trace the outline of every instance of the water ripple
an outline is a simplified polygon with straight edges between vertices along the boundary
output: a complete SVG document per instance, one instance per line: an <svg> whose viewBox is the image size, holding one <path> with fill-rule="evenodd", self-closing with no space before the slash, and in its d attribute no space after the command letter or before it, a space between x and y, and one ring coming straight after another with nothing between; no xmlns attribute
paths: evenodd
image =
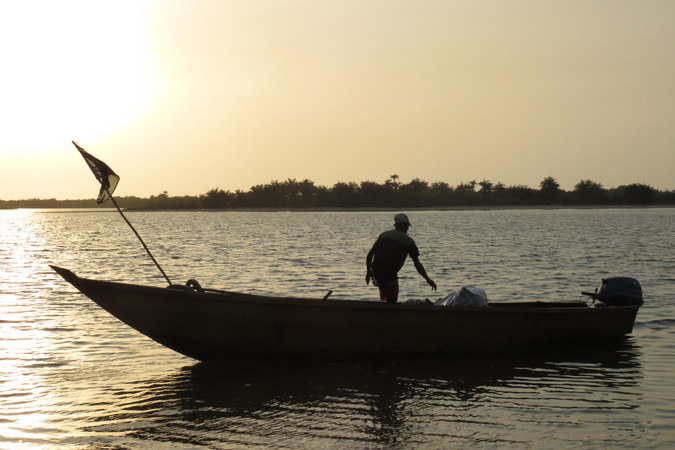
<svg viewBox="0 0 675 450"><path fill-rule="evenodd" d="M645 305L640 311L633 335L611 349L586 345L565 353L493 355L489 357L439 357L229 366L199 364L162 347L121 324L70 287L47 267L48 263L66 266L85 276L161 286L165 282L116 214L0 212L0 448L149 448L328 447L332 448L561 447L672 447L675 394L672 389L675 322L672 285L675 262L671 249L675 235L673 210L580 210L576 211L475 211L411 213L416 221L411 233L421 250L424 264L440 286L433 294L408 262L401 273L402 299L440 296L466 283L485 288L491 301L582 299L579 292L596 287L603 276L620 275L637 276L645 291ZM334 298L376 299L376 291L363 282L365 255L376 236L389 225L391 213L219 213L211 212L128 213L172 279L198 278L203 286L279 295L322 296L331 288Z"/></svg>

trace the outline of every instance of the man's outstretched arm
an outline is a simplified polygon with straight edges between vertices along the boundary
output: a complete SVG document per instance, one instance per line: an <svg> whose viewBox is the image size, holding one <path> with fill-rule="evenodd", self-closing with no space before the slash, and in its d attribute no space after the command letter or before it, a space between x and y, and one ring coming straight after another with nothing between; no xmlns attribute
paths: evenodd
<svg viewBox="0 0 675 450"><path fill-rule="evenodd" d="M418 272L427 282L434 292L437 288L437 287L435 283L427 274L424 267L421 262L420 262L418 257L413 257L411 256L412 259L415 267Z"/></svg>

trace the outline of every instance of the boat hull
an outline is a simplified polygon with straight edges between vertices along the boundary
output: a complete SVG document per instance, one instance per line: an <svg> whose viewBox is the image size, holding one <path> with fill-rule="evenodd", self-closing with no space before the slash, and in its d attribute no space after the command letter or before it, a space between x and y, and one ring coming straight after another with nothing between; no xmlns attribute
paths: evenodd
<svg viewBox="0 0 675 450"><path fill-rule="evenodd" d="M303 356L378 355L382 354L487 351L558 345L562 343L587 342L621 337L631 332L638 308L634 306L590 307L583 302L559 303L530 302L526 303L495 303L487 307L440 307L425 305L389 304L373 301L332 300L270 297L228 292L200 292L185 289L153 287L80 278L68 270L53 267L66 281L121 321L163 345L183 354L201 361L218 361L247 358Z"/></svg>

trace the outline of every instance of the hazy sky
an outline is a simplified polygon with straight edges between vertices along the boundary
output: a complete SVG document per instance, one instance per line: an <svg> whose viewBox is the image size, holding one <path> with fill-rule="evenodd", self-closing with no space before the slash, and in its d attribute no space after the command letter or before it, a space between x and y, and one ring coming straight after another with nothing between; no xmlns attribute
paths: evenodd
<svg viewBox="0 0 675 450"><path fill-rule="evenodd" d="M116 195L199 195L214 187L232 190L289 178L308 179L328 187L339 181L382 181L396 173L404 183L414 178L455 184L480 179L536 187L545 176L554 176L565 190L586 178L610 187L641 181L659 189L675 189L675 0L455 0L433 1L308 0L56 1L0 1L0 199L95 197L99 187L70 141L74 140L107 163L122 177Z"/></svg>

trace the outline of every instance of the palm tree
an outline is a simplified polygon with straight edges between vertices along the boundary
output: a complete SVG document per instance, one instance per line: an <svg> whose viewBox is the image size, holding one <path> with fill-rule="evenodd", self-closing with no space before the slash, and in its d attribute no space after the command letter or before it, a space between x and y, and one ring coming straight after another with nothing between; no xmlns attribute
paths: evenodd
<svg viewBox="0 0 675 450"><path fill-rule="evenodd" d="M557 193L560 187L559 183L551 176L546 176L540 183L540 189L542 193L553 194Z"/></svg>
<svg viewBox="0 0 675 450"><path fill-rule="evenodd" d="M560 195L560 186L558 182L551 176L546 176L540 183L540 191L542 199L548 203L553 203L551 202L557 201Z"/></svg>
<svg viewBox="0 0 675 450"><path fill-rule="evenodd" d="M392 174L389 179L385 181L385 186L391 187L392 192L397 193L399 188L400 184L398 181L399 177L400 176L396 174Z"/></svg>
<svg viewBox="0 0 675 450"><path fill-rule="evenodd" d="M602 187L602 184L594 182L590 180L582 180L574 186L573 194L585 203L590 203L599 201L603 195L605 191Z"/></svg>
<svg viewBox="0 0 675 450"><path fill-rule="evenodd" d="M477 184L481 187L481 192L485 194L490 194L493 190L494 185L488 180L483 179L482 181Z"/></svg>

